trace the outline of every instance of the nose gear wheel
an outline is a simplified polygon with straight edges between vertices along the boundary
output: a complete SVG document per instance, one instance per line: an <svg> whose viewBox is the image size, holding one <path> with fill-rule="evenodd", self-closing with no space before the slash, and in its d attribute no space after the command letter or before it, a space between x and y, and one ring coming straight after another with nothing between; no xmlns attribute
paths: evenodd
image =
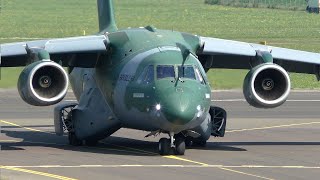
<svg viewBox="0 0 320 180"><path fill-rule="evenodd" d="M170 139L166 138L161 138L159 141L159 154L162 155L169 155L174 153L176 155L184 155L185 151L186 144L185 143L185 138L182 134L178 134L174 135L171 133L169 133Z"/></svg>

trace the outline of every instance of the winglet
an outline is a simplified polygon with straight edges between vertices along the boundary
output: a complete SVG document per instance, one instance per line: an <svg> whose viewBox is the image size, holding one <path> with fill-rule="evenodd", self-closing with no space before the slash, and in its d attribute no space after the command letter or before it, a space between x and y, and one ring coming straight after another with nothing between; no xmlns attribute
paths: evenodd
<svg viewBox="0 0 320 180"><path fill-rule="evenodd" d="M116 25L114 13L113 4L113 0L97 0L98 11L99 25L99 30L101 34L104 34L106 32L113 32L118 30L117 26Z"/></svg>

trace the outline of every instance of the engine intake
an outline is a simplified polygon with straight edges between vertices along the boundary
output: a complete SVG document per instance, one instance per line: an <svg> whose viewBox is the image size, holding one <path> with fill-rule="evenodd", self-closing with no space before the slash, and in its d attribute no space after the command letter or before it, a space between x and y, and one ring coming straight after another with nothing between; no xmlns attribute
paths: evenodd
<svg viewBox="0 0 320 180"><path fill-rule="evenodd" d="M19 77L18 84L18 90L20 95L23 100L29 104L36 106L46 106L55 104L61 101L67 93L69 80L68 81L68 76L64 69L58 64L52 61L48 60L42 60L44 61L39 61L31 64L26 67L22 72Z"/></svg>
<svg viewBox="0 0 320 180"><path fill-rule="evenodd" d="M285 102L289 94L291 86L290 79L288 74L280 65L274 64L262 64L252 69L247 75L244 81L243 90L244 95L248 103L253 106L259 108L273 108L279 106Z"/></svg>

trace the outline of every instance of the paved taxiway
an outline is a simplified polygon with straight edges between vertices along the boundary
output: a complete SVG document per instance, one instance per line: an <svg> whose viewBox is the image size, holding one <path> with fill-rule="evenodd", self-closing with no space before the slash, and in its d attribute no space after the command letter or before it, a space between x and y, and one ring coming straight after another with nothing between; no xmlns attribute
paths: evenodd
<svg viewBox="0 0 320 180"><path fill-rule="evenodd" d="M268 110L251 108L244 100L240 91L229 92L213 92L213 98L217 100L214 104L226 108L228 112L228 131L225 138L211 138L206 148L200 148L194 147L187 150L185 156L159 156L157 152L157 144L159 137L144 138L147 132L124 129L120 130L111 137L104 140L96 147L74 147L67 145L67 137L57 137L53 132L52 107L35 107L27 105L20 100L17 91L0 90L0 112L1 128L0 142L1 146L0 157L0 179L114 179L226 179L319 179L320 173L320 121L319 116L320 92L292 92L289 101L279 108ZM74 100L73 96L69 94L64 100Z"/></svg>

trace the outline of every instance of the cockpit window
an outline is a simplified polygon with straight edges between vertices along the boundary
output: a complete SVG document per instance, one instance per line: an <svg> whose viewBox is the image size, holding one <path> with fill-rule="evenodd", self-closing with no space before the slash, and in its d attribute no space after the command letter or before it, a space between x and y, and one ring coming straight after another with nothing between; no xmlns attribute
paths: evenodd
<svg viewBox="0 0 320 180"><path fill-rule="evenodd" d="M137 80L137 83L140 84L149 84L153 82L154 80L154 67L153 65L149 65L148 68L147 66Z"/></svg>
<svg viewBox="0 0 320 180"><path fill-rule="evenodd" d="M181 78L196 79L195 74L195 72L193 66L178 66L178 73L179 73L178 77Z"/></svg>
<svg viewBox="0 0 320 180"><path fill-rule="evenodd" d="M157 67L157 77L158 79L167 78L175 78L175 75L174 66L166 65L160 65L158 66Z"/></svg>

